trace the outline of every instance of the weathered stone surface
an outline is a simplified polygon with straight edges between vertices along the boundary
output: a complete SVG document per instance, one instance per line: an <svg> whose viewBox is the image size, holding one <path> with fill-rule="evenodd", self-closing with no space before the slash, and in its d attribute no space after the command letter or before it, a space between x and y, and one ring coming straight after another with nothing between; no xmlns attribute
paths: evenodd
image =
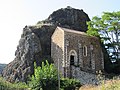
<svg viewBox="0 0 120 90"><path fill-rule="evenodd" d="M17 80L24 81L26 80L28 74L32 74L33 72L33 66L34 58L35 54L37 54L41 52L41 46L39 38L32 32L30 28L26 26L23 30L23 33L19 42L19 44L15 53L15 57L16 56L14 60L5 67L5 70L4 68L2 75L3 73L3 77L4 77L8 80L12 82Z"/></svg>
<svg viewBox="0 0 120 90"><path fill-rule="evenodd" d="M15 59L10 63L5 68L2 73L3 77L4 77L8 80L12 82L17 81L26 81L28 74L33 74L33 62L36 61L38 66L44 60L51 60L51 37L54 31L57 26L68 27L66 28L76 29L82 31L86 31L87 29L86 21L88 21L90 20L87 14L81 10L68 7L67 8L56 10L58 11L53 12L47 19L43 21L39 21L35 26L27 26L23 29L23 33L21 36L21 40L20 38L19 44L15 53Z"/></svg>
<svg viewBox="0 0 120 90"><path fill-rule="evenodd" d="M70 29L79 30L77 31L82 31L86 32L87 28L86 21L90 21L90 20L87 14L81 9L82 10L71 8L73 7L68 6L67 8L62 8L56 11L55 11L44 21L43 22L44 23L55 24L53 25L59 26ZM40 23L41 23L41 22L37 22Z"/></svg>
<svg viewBox="0 0 120 90"><path fill-rule="evenodd" d="M87 72L83 71L78 67L73 67L75 66L72 67L73 71L72 74L74 78L78 79L79 81L80 79L81 84L89 84L98 85L99 83L98 79L96 74L94 74Z"/></svg>

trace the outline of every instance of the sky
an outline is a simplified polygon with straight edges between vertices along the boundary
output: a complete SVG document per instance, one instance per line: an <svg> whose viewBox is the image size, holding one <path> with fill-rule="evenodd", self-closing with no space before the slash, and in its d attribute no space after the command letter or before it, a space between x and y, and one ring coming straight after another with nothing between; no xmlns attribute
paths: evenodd
<svg viewBox="0 0 120 90"><path fill-rule="evenodd" d="M56 9L65 8L70 5L72 8L80 9L84 9L82 10L87 13L90 18L91 18L94 16L101 16L103 11L104 12L106 11L111 12L116 11L120 11L120 0L0 0L0 63L6 63L6 64L14 60L15 56L15 52L19 43L20 38L23 30L24 26L29 25L34 25L39 21L46 19L52 12L58 10Z"/></svg>

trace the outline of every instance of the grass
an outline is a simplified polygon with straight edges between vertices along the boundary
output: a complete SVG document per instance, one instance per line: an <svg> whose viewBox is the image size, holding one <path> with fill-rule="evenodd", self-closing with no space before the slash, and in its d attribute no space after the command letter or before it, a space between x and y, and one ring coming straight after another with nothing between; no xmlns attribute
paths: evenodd
<svg viewBox="0 0 120 90"><path fill-rule="evenodd" d="M24 83L11 83L5 80L1 77L0 78L0 90L29 90L27 85Z"/></svg>
<svg viewBox="0 0 120 90"><path fill-rule="evenodd" d="M103 80L100 85L96 86L90 85L83 85L82 88L81 86L79 90L120 90L120 79L112 79L110 80L103 81L105 80Z"/></svg>
<svg viewBox="0 0 120 90"><path fill-rule="evenodd" d="M112 78L114 79L105 80L101 80L101 84L96 86L92 85L85 85L81 86L79 90L120 90L120 79L118 78ZM0 78L0 90L32 90L30 89L29 88L25 83L12 83L8 82L1 77Z"/></svg>

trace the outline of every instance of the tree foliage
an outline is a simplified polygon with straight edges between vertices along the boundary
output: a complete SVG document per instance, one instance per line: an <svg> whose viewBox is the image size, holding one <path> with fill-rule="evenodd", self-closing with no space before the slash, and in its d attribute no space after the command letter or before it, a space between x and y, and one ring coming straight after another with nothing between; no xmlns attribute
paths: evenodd
<svg viewBox="0 0 120 90"><path fill-rule="evenodd" d="M114 61L119 62L120 60L120 11L116 12L104 12L102 16L100 17L96 17L98 16L93 17L91 21L87 23L88 25L88 32L87 30L88 35L90 35L100 37L101 41L104 43L105 47L106 48L109 55L109 59L110 57L111 61Z"/></svg>

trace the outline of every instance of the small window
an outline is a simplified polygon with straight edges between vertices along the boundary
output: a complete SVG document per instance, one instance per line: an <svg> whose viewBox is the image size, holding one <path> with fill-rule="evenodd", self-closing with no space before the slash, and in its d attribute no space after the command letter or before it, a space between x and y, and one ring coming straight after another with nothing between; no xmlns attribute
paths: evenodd
<svg viewBox="0 0 120 90"><path fill-rule="evenodd" d="M87 56L87 46L83 46L83 56Z"/></svg>

